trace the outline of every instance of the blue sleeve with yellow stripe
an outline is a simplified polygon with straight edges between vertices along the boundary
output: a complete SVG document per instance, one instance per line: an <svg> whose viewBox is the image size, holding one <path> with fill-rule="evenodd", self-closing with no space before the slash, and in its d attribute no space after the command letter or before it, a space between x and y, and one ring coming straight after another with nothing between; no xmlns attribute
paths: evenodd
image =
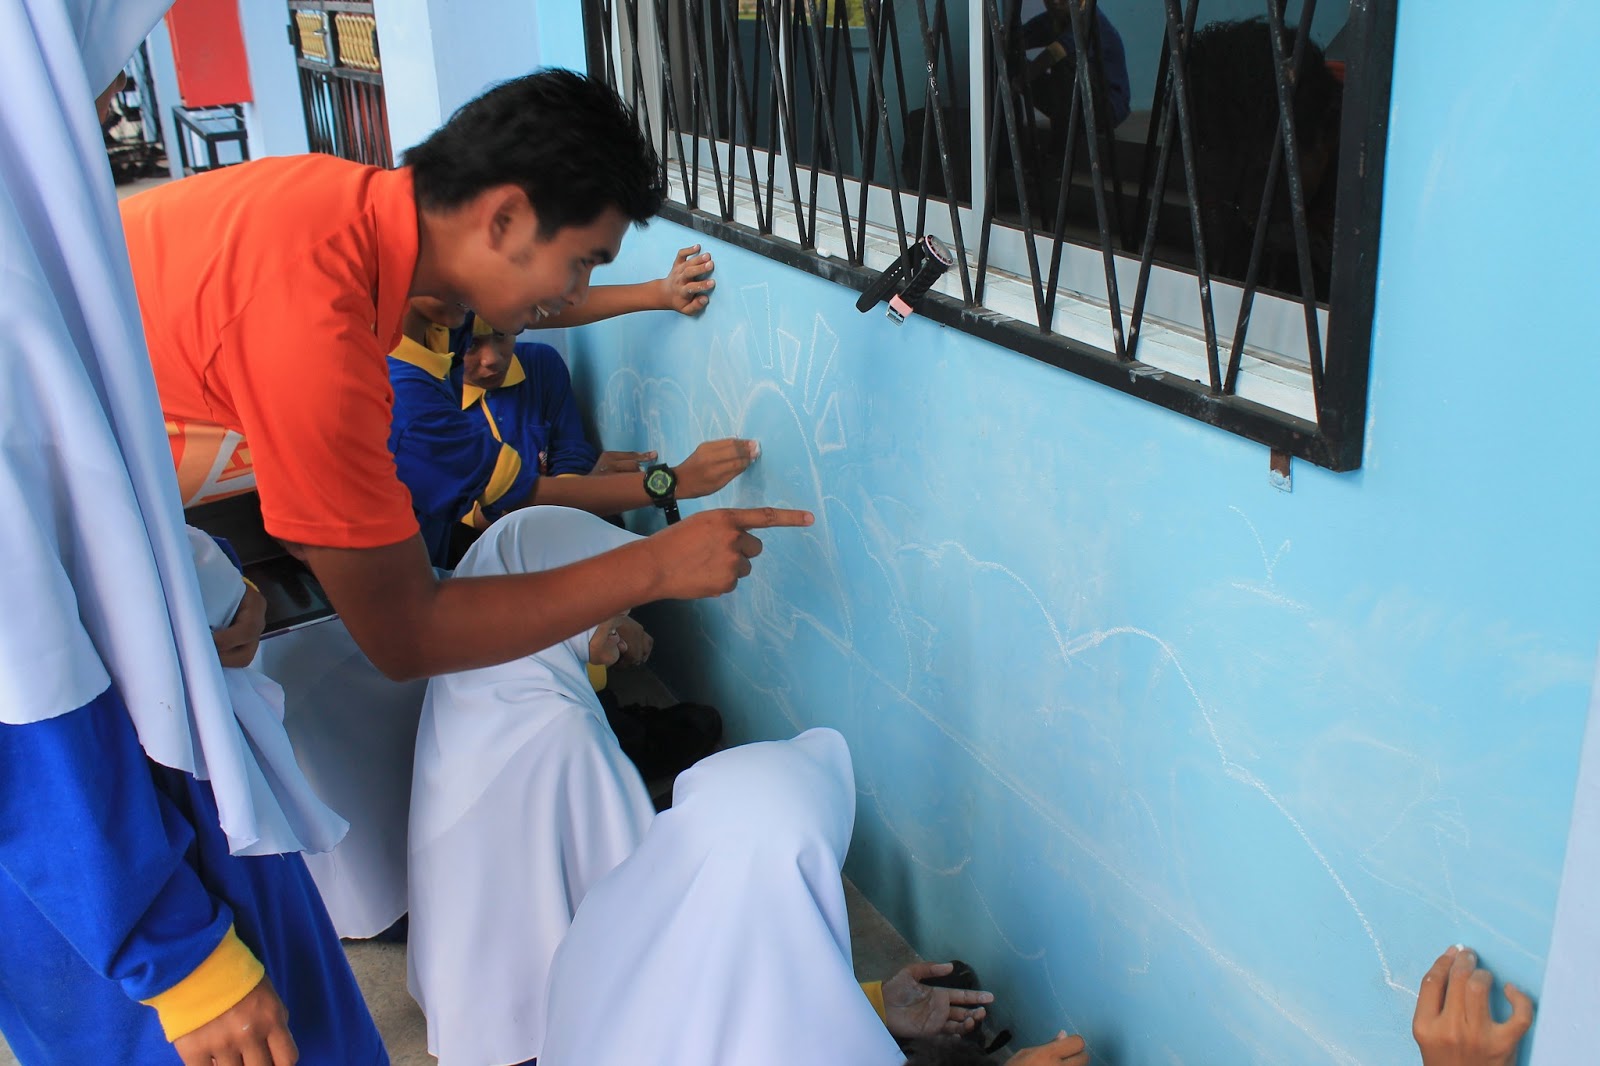
<svg viewBox="0 0 1600 1066"><path fill-rule="evenodd" d="M572 387L568 368L558 351L548 344L522 342L515 345L515 352L527 375L524 418L530 416L546 427L547 472L551 475L589 474L598 458L598 452L587 437Z"/></svg>
<svg viewBox="0 0 1600 1066"><path fill-rule="evenodd" d="M185 856L195 841L191 824L153 782L152 771L120 696L111 688L89 704L61 716L26 725L0 725L0 914L0 958L33 960L49 956L63 940L95 972L119 986L126 997L156 1007L170 1039L199 1026L238 1001L262 976L261 966L233 934L231 909L211 894ZM8 989L7 967L0 967L0 999L13 1003L42 994L35 976L27 989Z"/></svg>

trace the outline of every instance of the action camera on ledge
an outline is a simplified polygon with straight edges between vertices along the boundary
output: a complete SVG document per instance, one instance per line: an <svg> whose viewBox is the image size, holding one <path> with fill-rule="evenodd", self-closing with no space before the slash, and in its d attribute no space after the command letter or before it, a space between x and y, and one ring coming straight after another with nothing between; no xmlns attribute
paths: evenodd
<svg viewBox="0 0 1600 1066"><path fill-rule="evenodd" d="M948 249L936 236L924 235L907 250L864 291L856 305L859 312L866 312L887 297L889 306L887 317L899 324L914 313L920 300L953 263L953 257Z"/></svg>

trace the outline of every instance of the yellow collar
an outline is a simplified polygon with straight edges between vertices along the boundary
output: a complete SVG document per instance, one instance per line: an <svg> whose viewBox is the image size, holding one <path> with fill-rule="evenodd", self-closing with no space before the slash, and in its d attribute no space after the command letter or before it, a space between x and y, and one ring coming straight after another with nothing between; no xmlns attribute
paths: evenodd
<svg viewBox="0 0 1600 1066"><path fill-rule="evenodd" d="M429 323L426 332L426 341L425 346L432 352L443 354L450 354L450 343L451 329L436 323Z"/></svg>
<svg viewBox="0 0 1600 1066"><path fill-rule="evenodd" d="M520 384L526 380L525 371L517 357L512 356L505 378L500 387L504 388ZM485 394L485 390L478 386L470 384L463 384L462 406L464 410L479 402Z"/></svg>
<svg viewBox="0 0 1600 1066"><path fill-rule="evenodd" d="M443 354L431 351L427 347L404 335L394 351L390 353L390 357L423 370L439 380L444 380L448 377L451 366L451 357L447 352Z"/></svg>

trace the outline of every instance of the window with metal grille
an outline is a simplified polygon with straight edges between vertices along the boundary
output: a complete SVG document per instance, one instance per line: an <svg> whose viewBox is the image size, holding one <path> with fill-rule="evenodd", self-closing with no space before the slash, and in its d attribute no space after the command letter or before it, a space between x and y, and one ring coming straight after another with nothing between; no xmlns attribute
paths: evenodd
<svg viewBox="0 0 1600 1066"><path fill-rule="evenodd" d="M289 37L295 48L309 149L380 167L393 166L373 3L356 0L289 0Z"/></svg>
<svg viewBox="0 0 1600 1066"><path fill-rule="evenodd" d="M919 310L931 318L1337 471L1361 465L1395 6L1371 0L823 0L585 0L590 70L610 81L633 106L666 163L669 200L664 216L860 290L922 234L934 234L955 252L955 261Z"/></svg>

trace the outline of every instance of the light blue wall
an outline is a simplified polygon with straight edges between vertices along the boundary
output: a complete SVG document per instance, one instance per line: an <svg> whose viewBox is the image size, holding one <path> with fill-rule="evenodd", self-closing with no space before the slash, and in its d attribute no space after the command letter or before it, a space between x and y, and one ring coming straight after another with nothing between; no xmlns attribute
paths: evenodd
<svg viewBox="0 0 1600 1066"><path fill-rule="evenodd" d="M581 21L576 12L577 4L534 4L526 0L377 0L375 7L382 53L391 138L396 159L436 129L453 111L494 84L559 60L543 58L540 25L548 20L578 39L577 65L582 66ZM569 21L543 9L569 6L575 9Z"/></svg>
<svg viewBox="0 0 1600 1066"><path fill-rule="evenodd" d="M444 117L439 101L439 77L434 54L433 31L428 0L374 0L385 85L385 98L394 157L398 162L405 149L418 143L441 124Z"/></svg>
<svg viewBox="0 0 1600 1066"><path fill-rule="evenodd" d="M275 0L239 0L240 18L250 71L253 100L244 110L252 158L305 153L308 146L295 54L287 33L289 13L286 5Z"/></svg>
<svg viewBox="0 0 1600 1066"><path fill-rule="evenodd" d="M1600 370L1589 307L1600 228L1592 197L1600 150L1573 117L1600 113L1596 84L1576 50L1600 36L1600 8L1567 2L1500 17L1497 3L1401 6L1366 464L1341 476L1296 462L1291 495L1269 488L1265 449L917 318L902 327L853 311L854 293L714 241L719 293L699 322L656 313L576 331L568 350L609 448L657 447L677 462L701 439L743 433L763 442L761 462L713 503L778 503L815 509L815 529L773 533L753 577L725 600L656 610L657 662L682 694L720 705L734 739L781 736L818 723L841 728L855 751L860 802L849 872L926 955L967 958L1002 997L1002 1016L1031 1041L1071 1025L1112 1064L1414 1064L1408 1025L1421 972L1452 941L1472 943L1494 969L1537 992L1544 976L1600 625L1599 510L1590 430ZM656 277L693 234L661 221L630 239L612 280ZM1461 57L1499 56L1494 79Z"/></svg>

